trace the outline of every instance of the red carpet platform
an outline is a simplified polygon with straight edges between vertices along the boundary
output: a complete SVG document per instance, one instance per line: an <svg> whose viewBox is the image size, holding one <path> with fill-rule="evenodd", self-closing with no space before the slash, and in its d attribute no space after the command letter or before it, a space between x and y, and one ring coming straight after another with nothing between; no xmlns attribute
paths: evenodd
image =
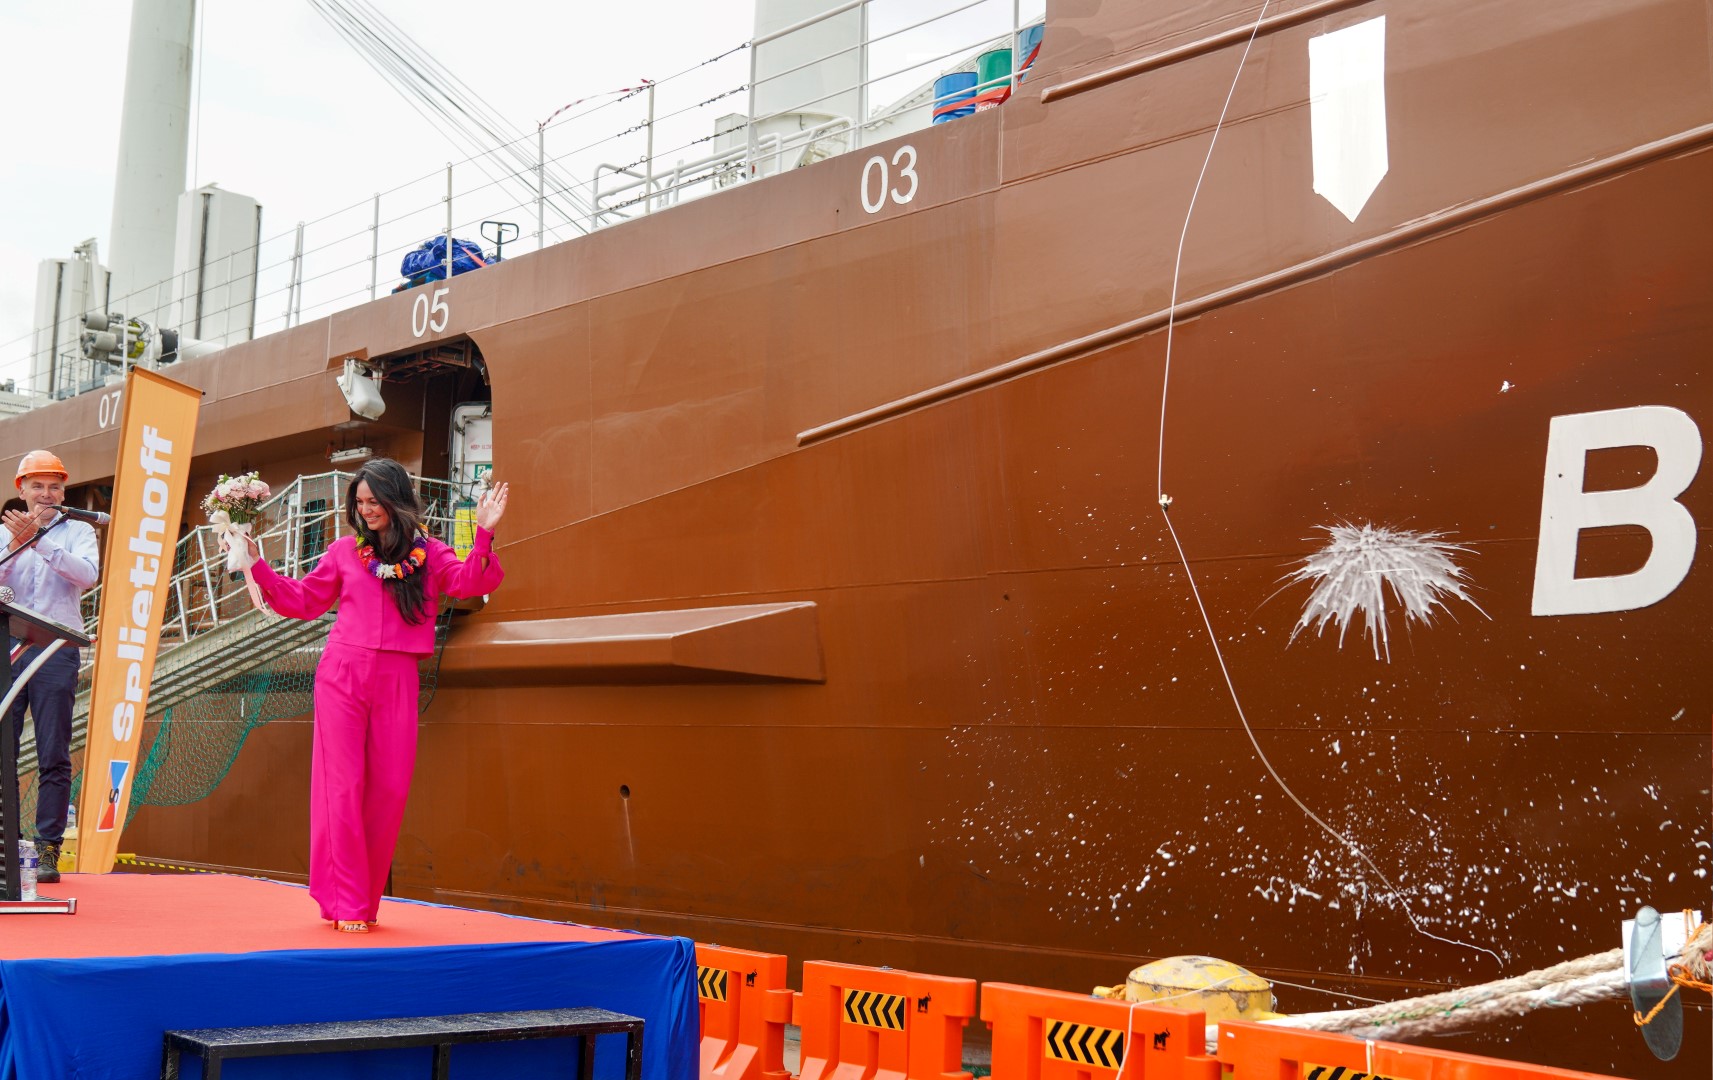
<svg viewBox="0 0 1713 1080"><path fill-rule="evenodd" d="M384 901L378 926L368 935L339 933L316 917L316 908L303 888L228 875L69 875L42 895L77 898L75 915L11 915L0 922L0 1080L86 1077L151 1079L160 1075L161 1033L166 1030L593 1005L644 1018L644 1075L652 1080L693 1080L696 1067L695 959L691 942L406 901ZM404 1052L247 1061L227 1067L235 1077L303 1075L309 1061L316 1076L421 1076L427 1060ZM516 1076L553 1062L541 1075L570 1075L566 1049L548 1043L471 1047L454 1055L454 1077ZM598 1047L596 1076L618 1075L622 1048Z"/></svg>
<svg viewBox="0 0 1713 1080"><path fill-rule="evenodd" d="M42 896L78 898L75 916L36 915L11 917L0 929L0 959L118 957L200 953L244 953L297 949L363 949L553 941L593 942L635 939L636 934L510 917L487 912L391 900L383 902L379 927L369 935L341 934L316 918L316 906L302 887L226 875L121 875L65 875L59 885L41 886Z"/></svg>

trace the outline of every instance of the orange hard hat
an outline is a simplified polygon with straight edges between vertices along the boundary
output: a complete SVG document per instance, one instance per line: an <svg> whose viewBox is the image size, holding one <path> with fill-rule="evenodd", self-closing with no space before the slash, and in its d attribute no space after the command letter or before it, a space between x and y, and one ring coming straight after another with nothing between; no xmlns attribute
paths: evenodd
<svg viewBox="0 0 1713 1080"><path fill-rule="evenodd" d="M54 453L44 450L33 450L24 455L20 462L15 480L15 487L21 490L23 481L27 476L52 474L58 475L62 482L69 481L69 475L63 463Z"/></svg>

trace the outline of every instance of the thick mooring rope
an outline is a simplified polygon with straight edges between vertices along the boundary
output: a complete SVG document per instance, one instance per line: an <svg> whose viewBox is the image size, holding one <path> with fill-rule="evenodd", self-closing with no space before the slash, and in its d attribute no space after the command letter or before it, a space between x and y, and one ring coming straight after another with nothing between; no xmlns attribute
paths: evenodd
<svg viewBox="0 0 1713 1080"><path fill-rule="evenodd" d="M1571 1007L1630 996L1623 949L1614 949L1518 976L1453 991L1356 1010L1301 1014L1268 1021L1283 1026L1344 1033L1362 1038L1397 1040L1438 1033L1475 1029L1498 1020L1515 1018L1543 1008ZM1713 924L1704 924L1693 933L1678 959L1667 968L1676 986L1705 986L1709 981L1709 955L1713 950ZM1638 1024L1651 1019L1638 1017Z"/></svg>

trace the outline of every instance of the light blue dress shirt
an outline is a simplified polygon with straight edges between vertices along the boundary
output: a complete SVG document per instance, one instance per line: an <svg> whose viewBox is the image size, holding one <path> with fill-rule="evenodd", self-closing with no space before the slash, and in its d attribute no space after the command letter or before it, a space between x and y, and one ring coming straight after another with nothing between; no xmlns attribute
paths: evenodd
<svg viewBox="0 0 1713 1080"><path fill-rule="evenodd" d="M82 594L99 581L99 544L94 528L86 522L64 520L45 531L32 547L15 555L0 568L0 583L11 587L16 602L70 628L81 630L84 624L79 602ZM9 535L0 527L0 541L9 540ZM0 554L5 554L4 546L0 543Z"/></svg>

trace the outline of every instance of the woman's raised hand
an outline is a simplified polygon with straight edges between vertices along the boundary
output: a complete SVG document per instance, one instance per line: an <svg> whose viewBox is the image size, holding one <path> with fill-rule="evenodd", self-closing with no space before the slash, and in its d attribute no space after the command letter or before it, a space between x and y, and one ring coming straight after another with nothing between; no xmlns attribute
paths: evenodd
<svg viewBox="0 0 1713 1080"><path fill-rule="evenodd" d="M478 526L492 532L503 516L506 506L509 489L508 483L501 482L483 494L476 509L476 522Z"/></svg>
<svg viewBox="0 0 1713 1080"><path fill-rule="evenodd" d="M235 538L234 542L240 541L247 547L248 557L243 566L243 573L248 575L253 565L260 557L261 549L258 541L250 534L234 534Z"/></svg>

